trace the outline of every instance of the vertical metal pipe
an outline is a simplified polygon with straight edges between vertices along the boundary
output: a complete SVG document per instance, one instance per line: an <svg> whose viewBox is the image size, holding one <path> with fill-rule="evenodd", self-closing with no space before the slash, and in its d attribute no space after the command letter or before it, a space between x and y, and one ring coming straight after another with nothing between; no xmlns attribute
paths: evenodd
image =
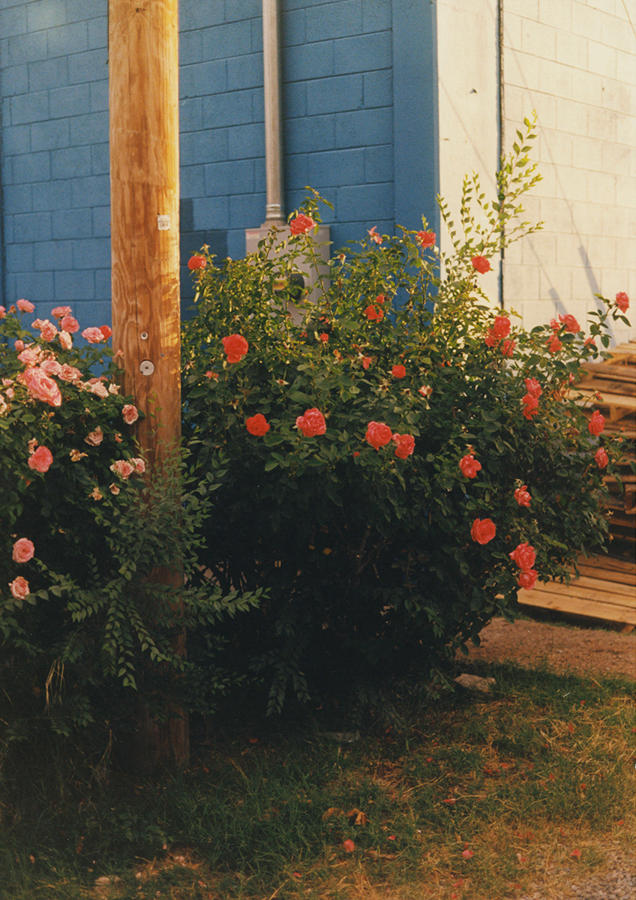
<svg viewBox="0 0 636 900"><path fill-rule="evenodd" d="M285 223L283 195L283 176L282 143L280 36L278 0L263 0L262 7L263 29L264 98L266 173L266 219L264 224Z"/></svg>

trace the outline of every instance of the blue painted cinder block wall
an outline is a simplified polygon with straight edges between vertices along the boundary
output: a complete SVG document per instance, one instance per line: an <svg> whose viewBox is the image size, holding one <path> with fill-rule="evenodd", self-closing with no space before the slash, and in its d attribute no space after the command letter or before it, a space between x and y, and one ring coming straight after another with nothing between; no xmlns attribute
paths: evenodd
<svg viewBox="0 0 636 900"><path fill-rule="evenodd" d="M369 226L390 232L396 223L419 228L422 212L435 222L434 196L437 190L434 14L429 0L282 0L286 206L289 213L303 201L305 185L312 185L335 206L324 212L336 247L364 235ZM72 303L83 324L110 322L107 0L0 0L0 68L2 184L2 283L5 305L25 296L37 304L37 314L48 314L51 304ZM265 180L261 1L257 0L180 0L180 43L181 217L183 262L205 241L218 255L243 256L246 228L259 227L265 216ZM191 292L185 269L181 283L184 298Z"/></svg>

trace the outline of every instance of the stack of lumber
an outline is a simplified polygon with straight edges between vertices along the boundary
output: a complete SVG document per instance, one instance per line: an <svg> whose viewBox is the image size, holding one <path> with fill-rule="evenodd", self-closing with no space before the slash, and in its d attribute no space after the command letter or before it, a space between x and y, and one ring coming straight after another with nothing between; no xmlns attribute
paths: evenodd
<svg viewBox="0 0 636 900"><path fill-rule="evenodd" d="M610 530L616 541L630 543L633 551L636 523L636 478L630 465L636 458L636 341L613 348L611 359L598 363L585 364L586 375L577 386L577 393L581 394L584 402L593 402L588 408L590 417L594 409L598 409L606 419L606 434L622 434L626 442L624 453L619 465L624 491L621 491L613 476L605 476L611 492L609 507L612 512Z"/></svg>
<svg viewBox="0 0 636 900"><path fill-rule="evenodd" d="M596 408L606 419L605 434L622 434L625 440L624 453L619 465L624 491L621 491L615 478L607 474L606 481L610 489L610 531L613 538L609 557L581 558L577 563L581 575L565 585L559 582L540 583L531 591L520 590L518 602L527 607L536 607L623 624L623 630L632 630L636 625L636 574L634 564L634 549L636 517L636 481L630 463L636 459L636 341L613 348L611 358L602 362L585 364L586 374L575 388L590 418Z"/></svg>

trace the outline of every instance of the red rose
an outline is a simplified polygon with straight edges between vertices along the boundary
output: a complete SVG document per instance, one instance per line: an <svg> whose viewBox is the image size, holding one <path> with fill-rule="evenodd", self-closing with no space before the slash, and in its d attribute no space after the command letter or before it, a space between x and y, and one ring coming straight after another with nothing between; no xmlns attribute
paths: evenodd
<svg viewBox="0 0 636 900"><path fill-rule="evenodd" d="M227 363L235 363L241 361L242 357L248 352L249 346L247 340L239 334L234 334L221 339L227 356Z"/></svg>
<svg viewBox="0 0 636 900"><path fill-rule="evenodd" d="M492 332L497 339L507 338L510 333L511 327L510 319L506 316L496 316L492 328Z"/></svg>
<svg viewBox="0 0 636 900"><path fill-rule="evenodd" d="M473 268L478 272L482 274L487 272L492 268L488 259L482 256L474 256L471 260Z"/></svg>
<svg viewBox="0 0 636 900"><path fill-rule="evenodd" d="M504 340L501 346L502 355L509 358L512 357L516 346L516 341L512 340Z"/></svg>
<svg viewBox="0 0 636 900"><path fill-rule="evenodd" d="M484 519L475 519L471 528L471 533L472 539L480 544L484 545L493 539L496 534L496 527L494 523L491 519L488 518Z"/></svg>
<svg viewBox="0 0 636 900"><path fill-rule="evenodd" d="M384 316L384 311L372 305L369 305L364 311L364 315L371 321L377 321L381 320Z"/></svg>
<svg viewBox="0 0 636 900"><path fill-rule="evenodd" d="M259 413L247 418L245 423L248 431L251 435L258 436L262 436L270 430L270 426L263 414Z"/></svg>
<svg viewBox="0 0 636 900"><path fill-rule="evenodd" d="M304 415L296 419L296 425L302 432L305 437L312 437L326 433L326 423L323 414L316 408L311 408L306 410Z"/></svg>
<svg viewBox="0 0 636 900"><path fill-rule="evenodd" d="M53 457L51 451L47 448L43 446L40 446L32 453L28 460L28 466L33 470L42 473L46 473L50 467L53 461Z"/></svg>
<svg viewBox="0 0 636 900"><path fill-rule="evenodd" d="M521 487L516 489L514 493L514 497L519 506L529 507L531 502L531 497L527 490L527 485L522 485Z"/></svg>
<svg viewBox="0 0 636 900"><path fill-rule="evenodd" d="M463 456L459 463L460 470L464 476L473 479L482 468L482 466L480 462L476 460L472 454Z"/></svg>
<svg viewBox="0 0 636 900"><path fill-rule="evenodd" d="M415 441L413 435L402 435L395 433L392 436L392 440L396 443L395 456L400 459L405 459L414 452Z"/></svg>
<svg viewBox="0 0 636 900"><path fill-rule="evenodd" d="M386 300L386 296L383 294L378 294L376 298L376 303L380 304L381 306Z"/></svg>
<svg viewBox="0 0 636 900"><path fill-rule="evenodd" d="M528 394L521 399L524 405L523 415L529 420L539 413L539 399Z"/></svg>
<svg viewBox="0 0 636 900"><path fill-rule="evenodd" d="M371 357L365 356L362 359L362 365L363 369L367 370L369 367L371 363Z"/></svg>
<svg viewBox="0 0 636 900"><path fill-rule="evenodd" d="M193 271L205 268L207 264L205 257L198 255L193 255L188 262L188 268Z"/></svg>
<svg viewBox="0 0 636 900"><path fill-rule="evenodd" d="M416 234L416 239L423 249L425 249L434 245L436 241L436 233L432 231L418 231Z"/></svg>
<svg viewBox="0 0 636 900"><path fill-rule="evenodd" d="M603 469L608 465L609 459L607 454L604 448L600 447L597 451L594 458L599 468Z"/></svg>
<svg viewBox="0 0 636 900"><path fill-rule="evenodd" d="M498 340L495 335L492 329L490 329L487 334L485 338L485 344L490 348L497 346Z"/></svg>
<svg viewBox="0 0 636 900"><path fill-rule="evenodd" d="M508 555L522 570L526 571L530 570L534 566L536 559L536 554L534 548L527 543L521 543Z"/></svg>
<svg viewBox="0 0 636 900"><path fill-rule="evenodd" d="M345 839L342 845L345 852L355 852L355 845L353 840L349 839Z"/></svg>
<svg viewBox="0 0 636 900"><path fill-rule="evenodd" d="M384 423L372 421L368 425L365 438L369 444L377 450L389 443L392 437L391 429Z"/></svg>
<svg viewBox="0 0 636 900"><path fill-rule="evenodd" d="M538 398L543 394L541 386L537 380L533 378L526 378L525 381L525 385L529 396L536 398Z"/></svg>
<svg viewBox="0 0 636 900"><path fill-rule="evenodd" d="M548 349L550 353L554 355L561 350L563 346L556 336L556 335L548 339Z"/></svg>
<svg viewBox="0 0 636 900"><path fill-rule="evenodd" d="M603 431L605 426L605 419L601 413L597 410L595 410L589 423L588 424L588 429L591 434L598 437Z"/></svg>
<svg viewBox="0 0 636 900"><path fill-rule="evenodd" d="M290 231L293 236L295 236L306 233L313 229L317 223L310 217L304 214L300 214L290 222Z"/></svg>
<svg viewBox="0 0 636 900"><path fill-rule="evenodd" d="M574 316L570 314L563 315L559 314L559 320L564 325L565 331L570 333L577 334L581 330L578 322Z"/></svg>
<svg viewBox="0 0 636 900"><path fill-rule="evenodd" d="M104 325L99 327L99 329L102 333L104 337L105 340L107 340L111 337L112 333L112 329L108 326Z"/></svg>
<svg viewBox="0 0 636 900"><path fill-rule="evenodd" d="M618 308L624 313L626 312L629 307L629 300L628 295L624 292L620 292L616 294L615 302Z"/></svg>
<svg viewBox="0 0 636 900"><path fill-rule="evenodd" d="M406 370L404 365L399 364L393 366L391 372L393 377L397 379L403 379L406 375Z"/></svg>
<svg viewBox="0 0 636 900"><path fill-rule="evenodd" d="M325 333L321 333L323 334L320 334L320 341L326 344L329 340L329 334Z"/></svg>
<svg viewBox="0 0 636 900"><path fill-rule="evenodd" d="M517 582L520 587L526 590L532 590L535 586L538 576L538 572L532 568L527 570L523 570L518 574Z"/></svg>

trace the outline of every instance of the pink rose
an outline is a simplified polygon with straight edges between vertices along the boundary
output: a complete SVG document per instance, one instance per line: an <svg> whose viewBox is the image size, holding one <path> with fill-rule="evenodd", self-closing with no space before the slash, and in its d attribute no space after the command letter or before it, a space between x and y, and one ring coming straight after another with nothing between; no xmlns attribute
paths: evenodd
<svg viewBox="0 0 636 900"><path fill-rule="evenodd" d="M403 379L406 375L406 369L404 365L399 364L392 366L391 372L392 376L397 379Z"/></svg>
<svg viewBox="0 0 636 900"><path fill-rule="evenodd" d="M18 576L14 581L9 584L11 593L14 598L22 600L30 593L30 589L28 581L23 576Z"/></svg>
<svg viewBox="0 0 636 900"><path fill-rule="evenodd" d="M111 484L109 488L112 494L116 496L120 493L120 488L114 483L112 484Z"/></svg>
<svg viewBox="0 0 636 900"><path fill-rule="evenodd" d="M463 456L459 463L459 466L464 476L470 478L475 478L477 474L482 468L482 466L480 462L476 460L472 454Z"/></svg>
<svg viewBox="0 0 636 900"><path fill-rule="evenodd" d="M101 398L102 399L106 399L109 395L108 390L101 380L97 379L90 379L92 380L88 383L91 393Z"/></svg>
<svg viewBox="0 0 636 900"><path fill-rule="evenodd" d="M480 273L483 274L487 272L492 268L488 259L482 256L474 256L471 260L472 265L475 270Z"/></svg>
<svg viewBox="0 0 636 900"><path fill-rule="evenodd" d="M244 355L246 355L249 349L249 344L245 338L238 334L233 334L223 338L222 341L227 357L227 361L229 364L240 362Z"/></svg>
<svg viewBox="0 0 636 900"><path fill-rule="evenodd" d="M304 214L300 214L290 221L290 231L293 236L295 236L306 233L313 229L317 223L310 217Z"/></svg>
<svg viewBox="0 0 636 900"><path fill-rule="evenodd" d="M23 312L32 313L35 308L34 304L30 302L25 299L20 299L15 303L18 309Z"/></svg>
<svg viewBox="0 0 636 900"><path fill-rule="evenodd" d="M71 307L65 306L60 306L53 309L51 313L54 317L60 319L65 317L71 315L72 311Z"/></svg>
<svg viewBox="0 0 636 900"><path fill-rule="evenodd" d="M588 424L588 429L591 434L598 437L603 431L605 426L605 417L597 410L595 410Z"/></svg>
<svg viewBox="0 0 636 900"><path fill-rule="evenodd" d="M531 497L528 491L526 485L522 485L522 486L514 491L514 497L519 506L529 507L531 502Z"/></svg>
<svg viewBox="0 0 636 900"><path fill-rule="evenodd" d="M21 564L25 563L32 559L34 555L34 545L28 538L20 538L13 544L12 558L14 562Z"/></svg>
<svg viewBox="0 0 636 900"><path fill-rule="evenodd" d="M42 355L40 347L27 347L18 354L18 360L26 366L32 367L37 365Z"/></svg>
<svg viewBox="0 0 636 900"><path fill-rule="evenodd" d="M365 437L367 441L376 451L390 442L392 437L392 433L390 427L384 423L372 421L368 425Z"/></svg>
<svg viewBox="0 0 636 900"><path fill-rule="evenodd" d="M492 331L495 337L499 340L506 338L510 334L511 326L510 319L506 316L496 316L492 327Z"/></svg>
<svg viewBox="0 0 636 900"><path fill-rule="evenodd" d="M64 331L60 331L58 334L59 341L63 349L68 350L72 349L73 344L71 336L68 332Z"/></svg>
<svg viewBox="0 0 636 900"><path fill-rule="evenodd" d="M415 440L413 436L408 434L402 435L394 433L391 439L396 443L395 456L400 459L405 459L414 452Z"/></svg>
<svg viewBox="0 0 636 900"><path fill-rule="evenodd" d="M4 319L6 316L6 310L4 306L0 306L0 319Z"/></svg>
<svg viewBox="0 0 636 900"><path fill-rule="evenodd" d="M383 237L376 233L377 226L373 226L369 231L368 229L368 234L371 240L375 242L376 244L381 245L383 241Z"/></svg>
<svg viewBox="0 0 636 900"><path fill-rule="evenodd" d="M537 380L533 378L526 378L525 381L525 385L529 396L536 398L539 398L543 392L541 386Z"/></svg>
<svg viewBox="0 0 636 900"><path fill-rule="evenodd" d="M58 385L40 368L38 367L26 368L23 376L29 393L35 398L56 407L61 406L62 400L61 394Z"/></svg>
<svg viewBox="0 0 636 900"><path fill-rule="evenodd" d="M433 389L430 385L423 385L417 390L423 397L427 398L432 395Z"/></svg>
<svg viewBox="0 0 636 900"><path fill-rule="evenodd" d="M98 426L94 431L90 432L85 438L84 441L91 446L98 446L102 443L104 436L103 430Z"/></svg>
<svg viewBox="0 0 636 900"><path fill-rule="evenodd" d="M326 430L326 423L323 414L316 408L311 408L306 410L304 415L296 419L296 425L302 432L304 436L309 437L325 434Z"/></svg>
<svg viewBox="0 0 636 900"><path fill-rule="evenodd" d="M70 334L75 333L79 330L79 323L73 316L67 315L62 318L60 322L60 329Z"/></svg>
<svg viewBox="0 0 636 900"><path fill-rule="evenodd" d="M32 453L28 460L28 465L33 470L42 473L46 473L50 467L53 461L53 457L51 451L47 448L43 446L40 446Z"/></svg>
<svg viewBox="0 0 636 900"><path fill-rule="evenodd" d="M475 519L471 528L471 536L474 541L483 545L491 541L496 536L496 527L494 523L491 519L487 518L485 519Z"/></svg>
<svg viewBox="0 0 636 900"><path fill-rule="evenodd" d="M425 249L434 245L436 241L436 236L435 232L431 231L418 231L416 234L416 239L423 249Z"/></svg>
<svg viewBox="0 0 636 900"><path fill-rule="evenodd" d="M607 454L604 448L600 447L596 452L594 459L598 467L602 469L608 465L609 459Z"/></svg>
<svg viewBox="0 0 636 900"><path fill-rule="evenodd" d="M263 414L258 413L253 416L246 419L246 427L249 433L254 436L262 436L270 430L270 426Z"/></svg>
<svg viewBox="0 0 636 900"><path fill-rule="evenodd" d="M68 382L77 382L81 380L82 374L80 370L67 364L62 364L58 376L61 379Z"/></svg>
<svg viewBox="0 0 636 900"><path fill-rule="evenodd" d="M90 327L82 331L81 335L87 342L92 344L101 342L105 340L105 337L103 333L99 328L95 327ZM62 326L64 322L62 319ZM67 327L65 330L69 330Z"/></svg>
<svg viewBox="0 0 636 900"><path fill-rule="evenodd" d="M59 376L62 367L56 359L52 357L49 357L41 362L40 366L44 372L45 371L47 375L52 376Z"/></svg>
<svg viewBox="0 0 636 900"><path fill-rule="evenodd" d="M135 466L128 460L117 460L110 466L110 470L118 475L125 480L131 476L135 470Z"/></svg>
<svg viewBox="0 0 636 900"><path fill-rule="evenodd" d="M19 352L25 349L25 345L23 341L20 339L16 339L14 345L16 352Z"/></svg>
<svg viewBox="0 0 636 900"><path fill-rule="evenodd" d="M577 334L581 330L579 324L577 320L573 315L569 314L563 315L559 314L559 319L564 327L566 332Z"/></svg>
<svg viewBox="0 0 636 900"><path fill-rule="evenodd" d="M131 425L138 420L139 416L137 408L131 404L125 404L122 410L122 416L124 420L127 425Z"/></svg>
<svg viewBox="0 0 636 900"><path fill-rule="evenodd" d="M625 313L629 307L629 300L628 295L624 292L620 292L616 294L615 299L616 305L621 311L621 312Z"/></svg>
<svg viewBox="0 0 636 900"><path fill-rule="evenodd" d="M146 465L145 461L141 458L132 458L130 462L134 465L136 474L144 474L146 470Z"/></svg>
<svg viewBox="0 0 636 900"><path fill-rule="evenodd" d="M519 567L521 569L526 571L532 569L536 560L536 556L535 549L527 543L521 543L508 555Z"/></svg>
<svg viewBox="0 0 636 900"><path fill-rule="evenodd" d="M520 587L526 590L532 590L535 586L538 576L538 572L532 568L527 570L523 570L518 574L517 582Z"/></svg>
<svg viewBox="0 0 636 900"><path fill-rule="evenodd" d="M45 320L41 326L41 336L43 340L49 342L53 340L58 333L58 329L49 320Z"/></svg>

